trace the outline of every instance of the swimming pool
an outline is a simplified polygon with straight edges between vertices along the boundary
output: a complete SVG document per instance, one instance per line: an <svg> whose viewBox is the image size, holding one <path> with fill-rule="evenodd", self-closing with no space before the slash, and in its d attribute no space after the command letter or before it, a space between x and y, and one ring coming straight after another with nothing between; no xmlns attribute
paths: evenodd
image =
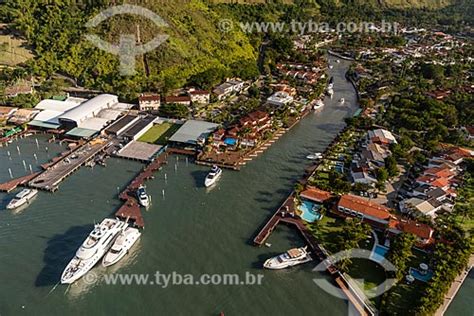
<svg viewBox="0 0 474 316"><path fill-rule="evenodd" d="M322 215L318 212L317 211L313 211L313 207L316 206L312 202L308 201L303 201L301 205L297 208L303 213L299 216L307 222L311 223L321 219ZM318 208L319 208L319 205L316 205Z"/></svg>
<svg viewBox="0 0 474 316"><path fill-rule="evenodd" d="M423 282L428 282L433 276L433 271L429 270L426 274L423 274L417 269L410 267L409 270L409 274L410 274L416 279Z"/></svg>
<svg viewBox="0 0 474 316"><path fill-rule="evenodd" d="M372 252L370 256L371 259L379 263L383 261L389 249L389 248L386 247L381 245L376 245Z"/></svg>

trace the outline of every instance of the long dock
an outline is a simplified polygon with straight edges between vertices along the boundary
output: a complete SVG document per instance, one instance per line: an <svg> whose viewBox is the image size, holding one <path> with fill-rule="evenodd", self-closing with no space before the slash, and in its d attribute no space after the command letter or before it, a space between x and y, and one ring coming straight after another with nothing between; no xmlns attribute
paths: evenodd
<svg viewBox="0 0 474 316"><path fill-rule="evenodd" d="M104 150L113 143L111 140L95 139L75 149L67 155L59 157L59 159L50 165L46 165L47 169L40 175L28 183L28 186L34 188L53 192L57 190L61 182L70 175L79 169L83 165L92 159L98 154Z"/></svg>
<svg viewBox="0 0 474 316"><path fill-rule="evenodd" d="M0 184L0 191L5 192L10 192L17 188L19 186L25 185L27 183L39 175L42 172L36 172L25 176L10 180L10 181Z"/></svg>
<svg viewBox="0 0 474 316"><path fill-rule="evenodd" d="M166 151L157 157L138 174L130 183L123 192L119 193L119 197L124 203L118 210L114 215L118 217L124 219L129 219L134 222L137 227L144 228L144 220L141 212L141 208L136 197L135 193L140 186L143 185L145 181L154 178L154 173L159 170L163 164L167 163L168 151Z"/></svg>

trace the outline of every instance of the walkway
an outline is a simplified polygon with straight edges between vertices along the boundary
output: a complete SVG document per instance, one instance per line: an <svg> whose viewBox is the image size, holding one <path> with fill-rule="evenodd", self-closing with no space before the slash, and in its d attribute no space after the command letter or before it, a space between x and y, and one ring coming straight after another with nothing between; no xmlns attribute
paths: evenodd
<svg viewBox="0 0 474 316"><path fill-rule="evenodd" d="M137 227L144 228L144 220L141 212L141 208L136 197L135 193L140 186L144 184L146 180L153 179L154 177L153 173L159 170L163 164L167 163L166 160L168 156L168 151L166 151L157 157L136 176L119 196L120 199L125 202L114 215L120 218L125 219L129 218L130 220L134 222Z"/></svg>
<svg viewBox="0 0 474 316"><path fill-rule="evenodd" d="M5 192L10 192L15 189L19 186L21 186L27 183L39 175L42 172L37 172L19 178L13 179L7 182L0 184L0 191Z"/></svg>

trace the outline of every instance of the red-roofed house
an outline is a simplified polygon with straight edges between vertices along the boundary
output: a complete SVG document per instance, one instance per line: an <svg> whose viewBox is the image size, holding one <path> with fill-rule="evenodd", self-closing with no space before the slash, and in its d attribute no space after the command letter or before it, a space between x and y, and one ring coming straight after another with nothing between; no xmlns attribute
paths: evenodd
<svg viewBox="0 0 474 316"><path fill-rule="evenodd" d="M418 246L422 247L430 244L434 242L434 238L433 237L434 233L434 229L429 226L429 225L411 220L399 219L392 219L389 223L387 231L388 235L397 235L401 233L409 233L415 235L417 239Z"/></svg>
<svg viewBox="0 0 474 316"><path fill-rule="evenodd" d="M165 98L165 103L170 104L179 104L189 106L191 105L191 97L189 96L168 96L166 97Z"/></svg>
<svg viewBox="0 0 474 316"><path fill-rule="evenodd" d="M314 187L309 187L305 190L300 193L300 197L318 203L323 203L330 199L333 196L332 193L318 189Z"/></svg>
<svg viewBox="0 0 474 316"><path fill-rule="evenodd" d="M448 178L440 177L429 175L423 175L416 179L417 183L421 185L428 185L434 187L441 188L445 190L449 189L450 185L450 182Z"/></svg>
<svg viewBox="0 0 474 316"><path fill-rule="evenodd" d="M210 101L210 93L209 91L201 90L190 90L189 93L192 103L203 104L208 104Z"/></svg>
<svg viewBox="0 0 474 316"><path fill-rule="evenodd" d="M384 206L353 195L348 194L341 197L337 205L337 211L342 214L340 215L360 218L364 221L381 228L385 228L389 221L392 216L390 212L389 208Z"/></svg>

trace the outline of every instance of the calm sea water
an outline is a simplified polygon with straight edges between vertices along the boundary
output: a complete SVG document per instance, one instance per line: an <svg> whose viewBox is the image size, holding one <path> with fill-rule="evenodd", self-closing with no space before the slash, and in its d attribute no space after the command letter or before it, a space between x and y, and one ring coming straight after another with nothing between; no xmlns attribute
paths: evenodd
<svg viewBox="0 0 474 316"><path fill-rule="evenodd" d="M152 275L156 272L190 274L198 277L203 274L230 273L244 276L246 272L265 275L261 285L170 286L166 288L154 285L106 285L103 280L89 285L83 279L71 286L57 285L62 271L92 227L93 223L113 214L121 204L117 199L117 192L125 186L143 166L139 163L111 158L107 167L83 168L67 179L55 194L41 192L29 208L15 213L3 209L12 194L0 194L1 207L0 218L0 314L48 314L52 315L130 313L173 315L215 315L222 311L229 315L313 315L321 312L327 315L347 315L347 303L324 292L313 283L313 277L325 277L311 271L315 264L310 264L283 271L264 271L261 267L264 259L304 243L296 232L286 226L278 227L269 240L271 248L255 248L251 243L253 236L285 198L308 165L307 154L323 150L344 126L344 119L355 111L356 100L352 86L343 78L349 62L341 62L330 71L335 78L336 94L333 100L327 100L326 107L319 113L310 114L262 155L238 172L226 171L217 186L211 189L204 188L202 184L208 169L197 166L183 157L170 156L169 163L146 186L153 199L153 205L144 214L146 227L139 242L124 261L109 269L97 267L92 271L98 276L114 273L140 273ZM33 136L0 149L0 181L9 180L8 167L15 177L29 172L29 163L34 168L65 148L55 144L48 144L45 137L39 137L39 150ZM345 105L337 104L341 96L347 100ZM37 153L38 163L32 156ZM25 171L22 160L28 165Z"/></svg>

